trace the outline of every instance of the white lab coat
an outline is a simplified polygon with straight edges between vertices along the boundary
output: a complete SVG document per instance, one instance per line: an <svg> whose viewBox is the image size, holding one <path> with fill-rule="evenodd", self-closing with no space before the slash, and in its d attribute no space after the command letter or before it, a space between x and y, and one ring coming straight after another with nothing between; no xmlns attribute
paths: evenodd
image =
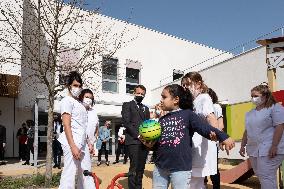
<svg viewBox="0 0 284 189"><path fill-rule="evenodd" d="M88 145L86 145L86 139L87 117L87 112L84 106L78 101L70 96L66 96L61 102L61 114L66 113L71 115L71 129L74 141L77 147L82 150L82 155L80 160L76 160L74 159L69 145L66 137L65 132L61 133L58 140L62 145L64 156L64 167L61 176L59 189L75 189L75 177L78 170L78 175L77 188L82 189L91 189L96 187L93 181L92 177L87 177L83 176L83 171L86 170L91 171L91 163Z"/></svg>

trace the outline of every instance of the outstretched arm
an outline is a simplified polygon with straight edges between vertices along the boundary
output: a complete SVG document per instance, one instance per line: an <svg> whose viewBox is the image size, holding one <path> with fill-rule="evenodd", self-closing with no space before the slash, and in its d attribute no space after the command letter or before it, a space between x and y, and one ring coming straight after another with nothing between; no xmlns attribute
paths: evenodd
<svg viewBox="0 0 284 189"><path fill-rule="evenodd" d="M211 140L211 136L213 132L217 137L217 139L221 142L221 146L224 145L227 152L232 149L235 145L233 139L232 139L225 133L216 128L215 128L208 124L204 121L197 115L195 113L191 112L190 119L190 124L193 130L204 137L210 140Z"/></svg>

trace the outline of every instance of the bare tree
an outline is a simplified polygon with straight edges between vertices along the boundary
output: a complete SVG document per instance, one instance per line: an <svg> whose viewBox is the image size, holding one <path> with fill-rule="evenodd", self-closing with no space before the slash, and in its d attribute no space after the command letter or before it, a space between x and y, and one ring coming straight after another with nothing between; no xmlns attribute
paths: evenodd
<svg viewBox="0 0 284 189"><path fill-rule="evenodd" d="M0 24L6 25L0 32L0 42L7 53L1 55L0 59L2 66L8 64L12 67L21 66L21 86L22 91L31 90L38 94L46 94L48 102L48 119L47 142L46 171L46 177L45 186L49 187L51 183L52 173L52 142L53 124L54 104L56 96L63 90L64 86L58 81L61 76L72 70L77 70L83 75L88 86L93 86L93 81L102 76L101 67L102 57L112 57L115 52L135 38L125 38L128 22L125 22L125 26L120 30L116 30L113 23L104 21L105 17L98 14L98 10L92 11L83 11L84 0L71 0L67 1L59 0L5 0L0 2L1 17Z"/></svg>

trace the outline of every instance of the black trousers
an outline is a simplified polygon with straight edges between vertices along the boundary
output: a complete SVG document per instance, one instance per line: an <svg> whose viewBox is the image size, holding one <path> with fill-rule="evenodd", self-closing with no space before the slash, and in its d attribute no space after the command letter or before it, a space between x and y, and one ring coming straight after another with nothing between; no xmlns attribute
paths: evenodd
<svg viewBox="0 0 284 189"><path fill-rule="evenodd" d="M26 158L27 145L25 144L23 144L19 143L19 159L25 160Z"/></svg>
<svg viewBox="0 0 284 189"><path fill-rule="evenodd" d="M53 142L52 146L53 148L53 154L54 164L57 165L61 165L61 156L63 153L62 146L61 148L61 143L56 139L54 139Z"/></svg>
<svg viewBox="0 0 284 189"><path fill-rule="evenodd" d="M34 146L33 148L34 139L32 138L28 138L27 143L26 158L26 162L29 163L30 159L30 151L33 155L34 153Z"/></svg>
<svg viewBox="0 0 284 189"><path fill-rule="evenodd" d="M219 149L217 145L217 174L213 175L210 175L210 178L212 182L213 188L214 189L220 189L220 175L218 167L218 151ZM207 177L205 177L205 183L207 183L208 179L207 181Z"/></svg>
<svg viewBox="0 0 284 189"><path fill-rule="evenodd" d="M102 161L101 160L102 153L104 150L105 156L106 161L108 161L108 150L106 150L106 142L102 142L101 148L98 152L98 161Z"/></svg>
<svg viewBox="0 0 284 189"><path fill-rule="evenodd" d="M120 161L119 160L119 156L122 154L124 154L124 162L126 162L128 157L128 151L125 145L125 143L121 144L122 143L118 142L118 146L116 152L116 162Z"/></svg>
<svg viewBox="0 0 284 189"><path fill-rule="evenodd" d="M131 173L131 174L128 178L128 188L131 189L142 189L142 182L145 166L148 153L148 151L144 145L140 144L137 144L133 145L128 145L128 151L130 160L130 164L129 173Z"/></svg>
<svg viewBox="0 0 284 189"><path fill-rule="evenodd" d="M5 150L3 146L3 142L1 140L0 145L0 161L3 161L4 160L4 156Z"/></svg>

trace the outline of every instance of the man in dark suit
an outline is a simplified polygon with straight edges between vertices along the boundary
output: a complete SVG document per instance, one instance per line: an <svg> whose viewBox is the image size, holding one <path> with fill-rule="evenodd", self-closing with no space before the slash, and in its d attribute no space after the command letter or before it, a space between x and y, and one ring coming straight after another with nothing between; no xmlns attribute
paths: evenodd
<svg viewBox="0 0 284 189"><path fill-rule="evenodd" d="M4 150L6 143L6 128L2 125L0 125L0 158L1 164L2 164L4 160L4 156L5 148Z"/></svg>
<svg viewBox="0 0 284 189"><path fill-rule="evenodd" d="M123 125L124 125L126 129L125 134L125 145L127 146L130 160L130 164L129 173L133 173L128 177L128 185L129 189L142 189L142 180L145 167L146 159L147 159L148 151L142 143L139 138L139 125L145 120L150 118L149 108L142 104L142 101L146 93L146 88L142 85L137 85L134 89L134 100L127 102L123 103L122 110L121 114L122 114Z"/></svg>

